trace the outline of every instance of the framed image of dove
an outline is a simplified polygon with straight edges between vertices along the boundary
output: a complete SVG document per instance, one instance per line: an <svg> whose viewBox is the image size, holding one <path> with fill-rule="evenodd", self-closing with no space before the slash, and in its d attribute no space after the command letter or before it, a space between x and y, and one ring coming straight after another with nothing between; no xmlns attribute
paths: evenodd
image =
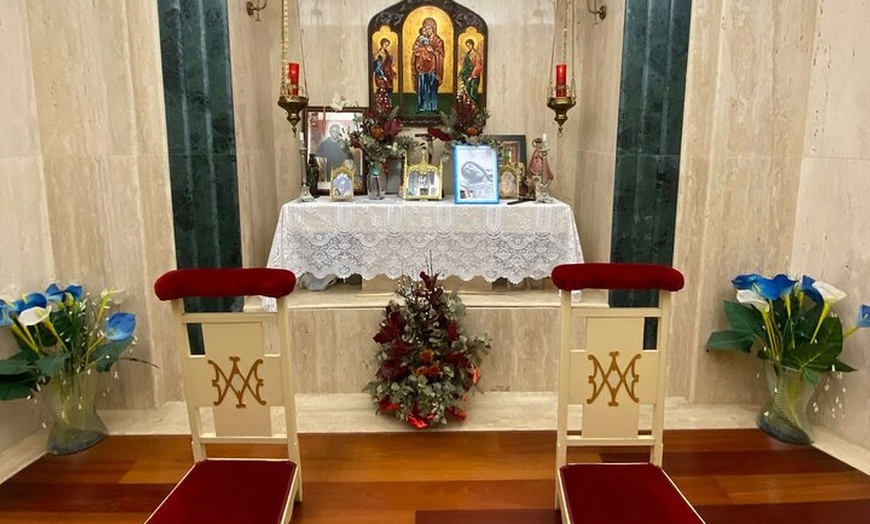
<svg viewBox="0 0 870 524"><path fill-rule="evenodd" d="M496 150L489 146L483 145L455 145L454 150L454 172L455 204L491 204L499 202L498 157Z"/></svg>

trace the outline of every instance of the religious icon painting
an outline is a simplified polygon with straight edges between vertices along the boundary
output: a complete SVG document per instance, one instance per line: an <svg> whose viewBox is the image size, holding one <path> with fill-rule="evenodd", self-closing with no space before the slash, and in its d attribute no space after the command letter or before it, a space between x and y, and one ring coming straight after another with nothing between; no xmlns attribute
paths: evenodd
<svg viewBox="0 0 870 524"><path fill-rule="evenodd" d="M317 163L321 167L316 190L318 194L332 195L331 178L333 170L350 160L354 169L353 192L357 194L365 194L365 188L363 170L363 152L358 148L349 147L347 140L350 132L357 128L356 118L362 115L362 108L346 108L340 111L336 111L330 107L309 107L306 113L307 143L308 153L314 155ZM312 193L316 188L311 188Z"/></svg>
<svg viewBox="0 0 870 524"><path fill-rule="evenodd" d="M406 200L440 200L443 194L442 173L442 166L430 165L425 159L419 163L408 166L404 170L402 198Z"/></svg>
<svg viewBox="0 0 870 524"><path fill-rule="evenodd" d="M370 21L368 26L370 87L370 107L385 114L397 107L400 120L409 125L432 125L441 123L440 113L449 114L454 107L477 112L485 109L488 43L488 27L479 15L451 0L404 0L376 14Z"/></svg>

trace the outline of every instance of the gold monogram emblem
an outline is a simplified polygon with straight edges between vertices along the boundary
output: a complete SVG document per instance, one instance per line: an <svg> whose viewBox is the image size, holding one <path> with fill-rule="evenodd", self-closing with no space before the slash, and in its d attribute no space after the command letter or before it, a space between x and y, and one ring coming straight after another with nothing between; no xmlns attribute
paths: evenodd
<svg viewBox="0 0 870 524"><path fill-rule="evenodd" d="M229 391L233 392L237 400L236 408L243 408L247 406L244 401L245 391L249 391L256 401L261 405L266 405L266 402L260 398L260 388L264 385L264 381L258 376L258 366L263 363L263 359L257 359L248 371L247 375L243 375L238 365L240 358L236 356L228 357L232 363L232 369L228 376L220 367L220 366L210 359L207 362L214 368L215 376L211 383L217 391L217 400L212 403L216 406L221 404ZM251 381L252 377L256 383L252 388ZM235 385L237 382L241 382L240 386Z"/></svg>
<svg viewBox="0 0 870 524"><path fill-rule="evenodd" d="M620 388L624 388L626 392L633 401L637 404L638 400L635 394L635 386L639 379L639 375L635 372L635 366L636 362L642 355L637 353L629 362L624 371L620 370L617 360L619 353L618 351L609 352L610 358L610 364L606 372L598 359L593 355L588 355L588 359L592 361L594 365L594 369L593 374L588 377L588 382L593 385L593 390L592 397L586 400L588 404L592 404L597 398L606 386L610 394L609 406L618 406L619 404L616 398ZM616 385L611 384L610 380L612 373L619 379ZM630 371L631 379L630 383L626 380ZM596 381L600 374L600 382Z"/></svg>

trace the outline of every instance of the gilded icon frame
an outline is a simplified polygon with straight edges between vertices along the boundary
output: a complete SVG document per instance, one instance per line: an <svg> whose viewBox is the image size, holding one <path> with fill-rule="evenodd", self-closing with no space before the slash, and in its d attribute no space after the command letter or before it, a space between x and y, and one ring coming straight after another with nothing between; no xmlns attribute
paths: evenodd
<svg viewBox="0 0 870 524"><path fill-rule="evenodd" d="M443 197L443 165L437 166L424 161L409 166L406 161L403 173L402 198L406 200L441 200Z"/></svg>
<svg viewBox="0 0 870 524"><path fill-rule="evenodd" d="M367 45L369 105L372 109L383 112L399 107L398 117L404 124L424 126L441 124L440 113L449 114L458 103L472 103L480 112L486 109L486 97L489 39L487 23L478 14L451 0L405 0L380 11L369 21Z"/></svg>

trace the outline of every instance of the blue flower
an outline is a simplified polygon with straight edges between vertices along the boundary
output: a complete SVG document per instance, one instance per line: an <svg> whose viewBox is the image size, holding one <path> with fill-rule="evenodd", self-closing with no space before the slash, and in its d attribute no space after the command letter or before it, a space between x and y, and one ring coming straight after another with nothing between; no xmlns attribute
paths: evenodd
<svg viewBox="0 0 870 524"><path fill-rule="evenodd" d="M732 284L736 290L740 290L751 289L753 285L758 279L762 278L760 275L754 273L748 274L739 275L732 280Z"/></svg>
<svg viewBox="0 0 870 524"><path fill-rule="evenodd" d="M814 286L815 280L811 277L807 276L803 276L801 280L801 291L811 298L814 302L819 303L823 302L822 296Z"/></svg>
<svg viewBox="0 0 870 524"><path fill-rule="evenodd" d="M120 312L116 312L108 318L106 326L106 338L114 342L127 340L132 334L135 328L135 315L130 313Z"/></svg>
<svg viewBox="0 0 870 524"><path fill-rule="evenodd" d="M37 307L45 308L47 305L47 298L41 293L32 292L25 295L22 299L16 300L13 304L14 313L18 314L30 308Z"/></svg>
<svg viewBox="0 0 870 524"><path fill-rule="evenodd" d="M776 300L788 294L793 288L797 281L789 278L784 274L778 274L772 279L768 279L760 276L755 282L759 292L766 300Z"/></svg>
<svg viewBox="0 0 870 524"><path fill-rule="evenodd" d="M9 305L4 301L0 299L0 327L9 327L12 323L11 313L12 311Z"/></svg>
<svg viewBox="0 0 870 524"><path fill-rule="evenodd" d="M870 327L870 305L866 304L862 304L859 309L858 318L856 322L856 327L863 328Z"/></svg>
<svg viewBox="0 0 870 524"><path fill-rule="evenodd" d="M45 295L48 301L55 303L60 303L64 302L65 296L67 294L71 295L74 300L80 301L83 296L83 287L80 285L70 285L65 289L61 289L56 283L52 283L46 288Z"/></svg>

